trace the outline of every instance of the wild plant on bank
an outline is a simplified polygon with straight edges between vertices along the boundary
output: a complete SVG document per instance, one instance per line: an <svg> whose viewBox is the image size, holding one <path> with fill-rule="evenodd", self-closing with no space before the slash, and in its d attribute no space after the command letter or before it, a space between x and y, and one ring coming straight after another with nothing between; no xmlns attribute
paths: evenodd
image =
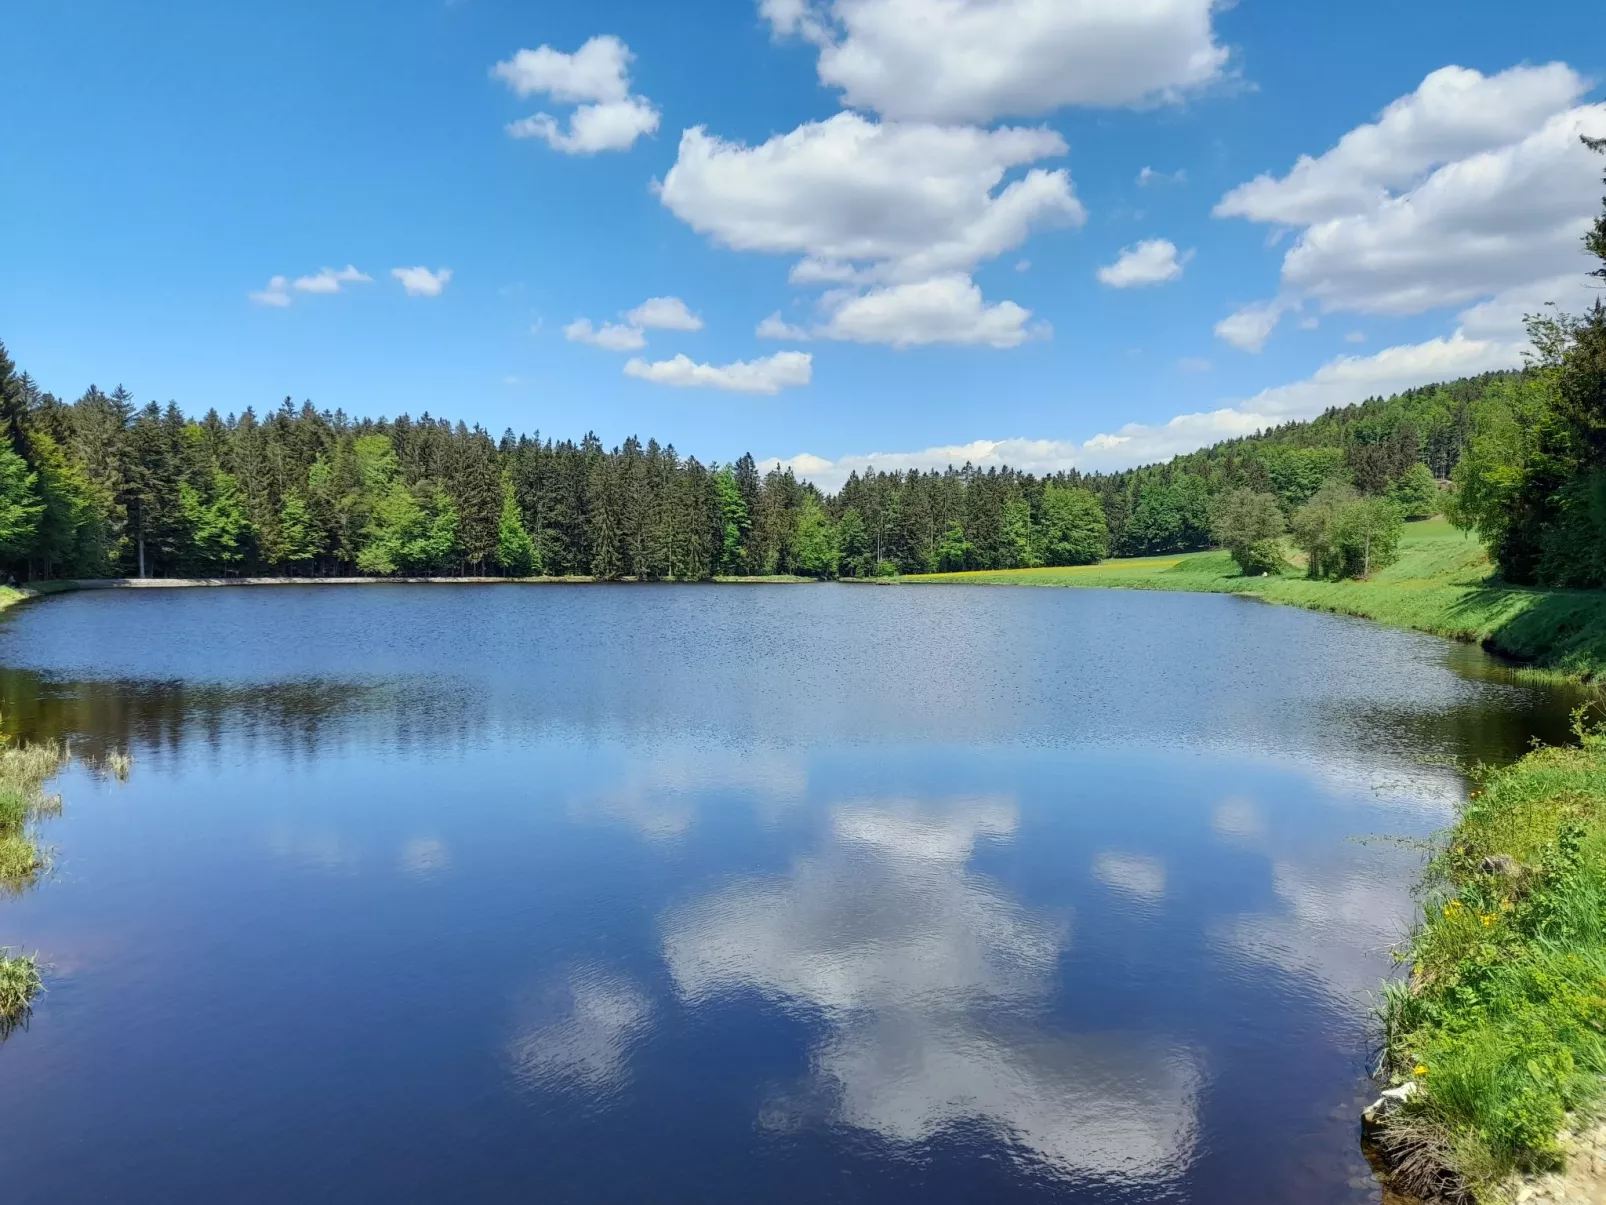
<svg viewBox="0 0 1606 1205"><path fill-rule="evenodd" d="M1408 1191L1459 1192L1474 1197L1513 1172L1548 1168L1560 1164L1559 1132L1593 1116L1606 1096L1606 735L1579 722L1580 748L1541 748L1510 768L1483 771L1447 846L1429 867L1423 921L1409 945L1410 981L1384 992L1385 1070L1396 1082L1415 1081L1418 1091L1388 1122L1382 1138Z"/></svg>
<svg viewBox="0 0 1606 1205"><path fill-rule="evenodd" d="M32 955L11 955L8 949L0 948L0 1040L4 1039L19 1025L26 1021L33 999L44 985L38 959Z"/></svg>

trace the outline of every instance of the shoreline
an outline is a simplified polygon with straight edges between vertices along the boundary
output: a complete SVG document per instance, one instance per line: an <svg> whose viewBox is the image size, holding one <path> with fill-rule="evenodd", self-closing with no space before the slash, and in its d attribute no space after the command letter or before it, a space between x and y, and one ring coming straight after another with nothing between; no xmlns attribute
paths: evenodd
<svg viewBox="0 0 1606 1205"><path fill-rule="evenodd" d="M578 585L792 585L819 584L818 579L784 575L746 577L717 577L700 581L641 581L635 578L600 579L593 576L525 577L520 578L477 576L437 577L227 577L64 579L0 588L0 612L20 604L65 593L129 589L180 589L258 587L452 585L545 586Z"/></svg>
<svg viewBox="0 0 1606 1205"><path fill-rule="evenodd" d="M951 584L1120 589L1225 594L1367 620L1475 645L1543 681L1598 687L1606 680L1606 591L1553 590L1505 585L1487 580L1491 569L1481 544L1462 536L1441 519L1408 525L1399 561L1368 580L1320 581L1292 575L1243 578L1223 551L1107 561L1088 566L921 575L896 579L905 584Z"/></svg>

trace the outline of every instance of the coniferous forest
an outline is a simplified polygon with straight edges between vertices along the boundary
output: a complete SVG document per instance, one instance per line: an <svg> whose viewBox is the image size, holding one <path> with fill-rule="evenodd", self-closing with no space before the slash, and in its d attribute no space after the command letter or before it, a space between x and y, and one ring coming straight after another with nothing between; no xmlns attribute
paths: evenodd
<svg viewBox="0 0 1606 1205"><path fill-rule="evenodd" d="M706 463L650 438L607 448L591 433L578 442L482 429L433 417L359 418L288 399L268 413L186 415L175 403L140 405L128 390L91 388L70 404L44 391L0 349L0 565L17 578L218 575L534 575L679 580L786 574L826 578L1090 563L1108 556L1172 553L1211 546L1225 499L1261 498L1275 529L1321 519L1321 499L1387 503L1405 517L1441 510L1482 537L1509 582L1591 587L1606 585L1606 305L1577 316L1550 313L1529 320L1535 351L1528 367L1367 400L1147 467L1112 473L1035 476L1005 468L855 474L832 496L780 469L762 474L750 454L730 464ZM1606 212L1583 240L1606 281Z"/></svg>

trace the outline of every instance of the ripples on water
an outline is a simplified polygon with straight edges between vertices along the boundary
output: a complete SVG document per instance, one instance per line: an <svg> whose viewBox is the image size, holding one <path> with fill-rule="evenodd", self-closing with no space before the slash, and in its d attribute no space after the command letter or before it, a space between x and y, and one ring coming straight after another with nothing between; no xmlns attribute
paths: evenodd
<svg viewBox="0 0 1606 1205"><path fill-rule="evenodd" d="M1422 836L1445 823L1462 784L1431 759L1505 759L1564 731L1568 699L1506 681L1476 654L1423 637L1221 597L955 588L420 588L126 593L61 597L0 620L0 712L9 731L135 754L127 787L69 776L54 879L0 911L0 941L42 948L56 968L31 1028L0 1047L0 1178L20 1201L429 1200L1296 1202L1377 1201L1354 1137L1368 1054L1370 997L1409 918L1417 853L1367 835Z"/></svg>

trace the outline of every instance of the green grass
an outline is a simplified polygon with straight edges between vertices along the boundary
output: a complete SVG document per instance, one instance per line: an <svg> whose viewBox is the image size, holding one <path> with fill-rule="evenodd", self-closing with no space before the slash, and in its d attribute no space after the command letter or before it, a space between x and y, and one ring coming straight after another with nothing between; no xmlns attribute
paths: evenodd
<svg viewBox="0 0 1606 1205"><path fill-rule="evenodd" d="M46 864L35 834L38 820L60 813L60 798L43 793L44 784L61 769L64 759L62 751L54 745L0 746L0 889L16 891L26 887Z"/></svg>
<svg viewBox="0 0 1606 1205"><path fill-rule="evenodd" d="M36 956L11 955L9 950L0 947L0 1040L27 1019L34 998L43 986L42 974Z"/></svg>
<svg viewBox="0 0 1606 1205"><path fill-rule="evenodd" d="M1249 595L1268 601L1358 617L1474 642L1564 676L1588 681L1606 675L1606 591L1555 591L1506 586L1490 580L1491 567L1481 543L1439 519L1406 525L1399 561L1365 581L1309 581L1293 566L1285 576L1244 578L1225 552L1205 552L1162 557L1112 560L1088 566L920 575L901 578L903 582L1118 588L1216 592Z"/></svg>
<svg viewBox="0 0 1606 1205"><path fill-rule="evenodd" d="M1445 1173L1477 1199L1513 1173L1559 1166L1558 1133L1571 1123L1597 1115L1606 1093L1606 734L1581 732L1582 748L1537 750L1511 768L1478 772L1479 785L1426 877L1423 920L1409 944L1410 981L1392 986L1386 996L1384 1069L1395 1082L1414 1080L1420 1087L1408 1106L1388 1121L1381 1141L1403 1159L1404 1189L1420 1192Z"/></svg>

